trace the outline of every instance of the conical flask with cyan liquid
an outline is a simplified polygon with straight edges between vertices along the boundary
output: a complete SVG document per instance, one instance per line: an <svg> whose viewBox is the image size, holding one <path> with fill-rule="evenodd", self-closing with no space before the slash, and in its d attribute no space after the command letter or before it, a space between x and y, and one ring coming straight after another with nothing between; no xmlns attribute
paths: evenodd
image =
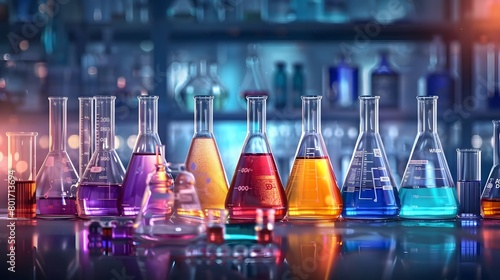
<svg viewBox="0 0 500 280"><path fill-rule="evenodd" d="M118 208L120 215L127 216L134 216L138 214L141 204L142 199L147 183L147 179L150 173L155 171L156 158L155 153L155 147L161 144L158 132L158 96L138 96L139 110L138 125L139 123L139 131L133 151L122 185L122 189L118 201Z"/></svg>
<svg viewBox="0 0 500 280"><path fill-rule="evenodd" d="M401 206L400 217L411 219L439 219L456 218L458 210L458 202L456 188L450 172L442 146L437 131L437 96L420 97L417 97L418 103L418 132L404 173L399 191Z"/></svg>
<svg viewBox="0 0 500 280"><path fill-rule="evenodd" d="M214 96L194 96L195 107L194 116L194 135L192 139L185 163L187 171L193 174L195 178L195 185L199 200L203 209L213 208L220 209L225 208L224 204L228 190L228 185L225 171L220 156L218 148L213 132L213 104Z"/></svg>
<svg viewBox="0 0 500 280"><path fill-rule="evenodd" d="M49 151L37 175L36 181L37 185L36 191L37 209L40 215L69 217L77 215L76 204L76 188L79 177L73 164L66 150L67 128L67 97L49 97Z"/></svg>
<svg viewBox="0 0 500 280"><path fill-rule="evenodd" d="M229 213L230 220L245 220L254 221L256 216L256 210L260 208L271 208L275 210L275 220L281 220L285 217L287 210L287 201L286 196L266 134L266 102L267 96L247 96L247 134L241 154L235 170L225 202L225 206Z"/></svg>
<svg viewBox="0 0 500 280"><path fill-rule="evenodd" d="M483 218L489 218L500 219L500 120L494 120L493 123L493 152L494 150L493 159L493 164L485 186L481 196L481 214Z"/></svg>
<svg viewBox="0 0 500 280"><path fill-rule="evenodd" d="M360 103L360 131L342 189L343 207L342 217L349 219L392 219L398 217L400 203L398 195L397 187L394 181L379 132L379 96L370 97L363 96L359 97Z"/></svg>
<svg viewBox="0 0 500 280"><path fill-rule="evenodd" d="M285 190L288 202L288 213L287 218L290 220L329 220L338 218L342 210L342 200L335 176L321 132L321 96L302 96L302 133L291 172Z"/></svg>

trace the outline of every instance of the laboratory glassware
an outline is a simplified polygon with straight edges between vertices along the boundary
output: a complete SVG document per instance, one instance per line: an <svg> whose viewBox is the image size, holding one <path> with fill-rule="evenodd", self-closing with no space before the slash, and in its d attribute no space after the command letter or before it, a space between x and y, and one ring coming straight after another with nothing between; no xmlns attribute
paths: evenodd
<svg viewBox="0 0 500 280"><path fill-rule="evenodd" d="M174 193L175 197L174 206L174 210L172 214L172 218L178 220L183 220L199 222L200 219L203 219L204 215L198 195L195 188L196 182L195 178L193 174L183 169L183 166L180 166L180 168L176 170L172 170L172 174L174 175Z"/></svg>
<svg viewBox="0 0 500 280"><path fill-rule="evenodd" d="M417 97L418 103L418 132L402 180L399 191L401 205L400 218L433 219L439 219L456 218L458 209L458 203L455 185L453 181L437 131L437 106L438 96L420 97Z"/></svg>
<svg viewBox="0 0 500 280"><path fill-rule="evenodd" d="M436 36L431 44L430 57L430 62L429 71L425 78L426 84L425 95L438 96L439 98L439 103L438 108L447 109L451 107L453 103L455 94L455 80L446 68L446 55L445 46L442 40L439 36Z"/></svg>
<svg viewBox="0 0 500 280"><path fill-rule="evenodd" d="M493 120L493 152L494 150L493 159L493 165L490 172L484 188L483 192L481 196L481 214L483 218L494 218L496 219L500 218L500 120Z"/></svg>
<svg viewBox="0 0 500 280"><path fill-rule="evenodd" d="M267 96L247 96L248 103L247 114L247 135L230 186L225 202L226 208L229 212L229 220L254 220L256 208L272 208L276 210L276 220L282 220L286 214L287 208L287 200L266 133L266 104Z"/></svg>
<svg viewBox="0 0 500 280"><path fill-rule="evenodd" d="M399 73L394 70L389 60L389 52L384 50L380 52L380 60L378 65L372 70L371 75L371 96L380 96L380 107L386 107L397 108L399 104L399 94L400 78Z"/></svg>
<svg viewBox="0 0 500 280"><path fill-rule="evenodd" d="M15 219L24 219L35 218L36 214L36 140L37 132L7 132L8 142L8 153L7 180L8 184L7 197L7 217Z"/></svg>
<svg viewBox="0 0 500 280"><path fill-rule="evenodd" d="M167 10L167 17L176 20L194 20L196 14L196 10L194 4L191 0L173 0Z"/></svg>
<svg viewBox="0 0 500 280"><path fill-rule="evenodd" d="M187 171L194 175L196 182L195 186L201 205L203 209L212 208L224 208L224 204L228 189L227 177L220 156L218 148L213 132L213 106L214 96L195 96L194 129L194 133L185 162Z"/></svg>
<svg viewBox="0 0 500 280"><path fill-rule="evenodd" d="M296 20L296 14L293 1L291 0L261 0L261 17L263 21L286 23Z"/></svg>
<svg viewBox="0 0 500 280"><path fill-rule="evenodd" d="M139 107L138 114L138 123L139 131L130 161L126 171L118 201L118 210L120 215L127 216L134 216L138 214L149 174L155 170L156 159L155 152L155 147L161 143L158 133L158 96L138 96Z"/></svg>
<svg viewBox="0 0 500 280"><path fill-rule="evenodd" d="M91 158L93 150L93 110L94 108L93 97L79 97L79 176L82 176Z"/></svg>
<svg viewBox="0 0 500 280"><path fill-rule="evenodd" d="M82 218L93 216L114 216L118 215L117 199L121 191L121 185L125 174L125 170L122 163L115 150L115 96L94 96L94 104L95 150L87 167L78 184L77 193L77 206L78 216Z"/></svg>
<svg viewBox="0 0 500 280"><path fill-rule="evenodd" d="M379 133L379 97L359 96L360 104L360 134L357 140L345 179L342 189L343 209L342 214L344 218L351 219L388 219L397 218L399 213L400 203L396 184L395 184L387 158L383 143Z"/></svg>
<svg viewBox="0 0 500 280"><path fill-rule="evenodd" d="M257 242L261 244L265 244L273 242L273 234L275 223L275 209L256 209L256 221L255 230L257 237Z"/></svg>
<svg viewBox="0 0 500 280"><path fill-rule="evenodd" d="M315 220L333 220L340 216L342 209L342 198L324 141L321 131L321 96L302 96L302 133L296 153L292 169L285 190L287 196L288 206L288 213L287 218L290 220L296 219Z"/></svg>
<svg viewBox="0 0 500 280"><path fill-rule="evenodd" d="M325 71L323 80L324 86L324 91L326 94L326 100L330 108L331 107L351 107L356 103L359 93L359 67L350 64L347 57L341 54L336 65L329 67Z"/></svg>
<svg viewBox="0 0 500 280"><path fill-rule="evenodd" d="M477 149L457 149L457 192L460 208L459 217L464 218L480 218L481 187L481 150Z"/></svg>
<svg viewBox="0 0 500 280"><path fill-rule="evenodd" d="M49 151L36 177L36 193L38 214L52 216L76 216L76 187L79 177L75 168L66 150L67 132L67 97L49 97Z"/></svg>
<svg viewBox="0 0 500 280"><path fill-rule="evenodd" d="M226 101L229 95L227 89L224 85L219 76L218 71L218 64L216 63L210 63L209 68L209 74L210 78L214 81L213 90L213 94L216 98L214 100L213 104L213 108L216 112L217 111L223 110L226 103Z"/></svg>
<svg viewBox="0 0 500 280"><path fill-rule="evenodd" d="M258 55L259 46L256 44L249 44L247 48L248 48L248 53L246 59L246 72L240 88L240 104L246 108L247 104L246 96L268 96L269 92L261 67L260 62L259 53Z"/></svg>
<svg viewBox="0 0 500 280"><path fill-rule="evenodd" d="M319 0L322 4L322 11L320 19L324 22L340 23L344 23L349 22L350 18L347 5L348 4L346 0Z"/></svg>
<svg viewBox="0 0 500 280"><path fill-rule="evenodd" d="M227 216L227 210L223 209L205 209L205 217L206 233L207 237L206 241L209 243L222 244L224 243L225 233L225 227Z"/></svg>
<svg viewBox="0 0 500 280"><path fill-rule="evenodd" d="M288 92L288 82L286 70L286 63L282 61L278 61L276 64L276 68L274 73L273 86L273 93L270 97L271 101L276 109L281 110L285 109L287 104Z"/></svg>
<svg viewBox="0 0 500 280"><path fill-rule="evenodd" d="M303 69L304 68L302 63L294 63L293 65L292 82L292 93L289 100L288 101L294 109L300 109L302 105L301 95L305 95L305 77Z"/></svg>

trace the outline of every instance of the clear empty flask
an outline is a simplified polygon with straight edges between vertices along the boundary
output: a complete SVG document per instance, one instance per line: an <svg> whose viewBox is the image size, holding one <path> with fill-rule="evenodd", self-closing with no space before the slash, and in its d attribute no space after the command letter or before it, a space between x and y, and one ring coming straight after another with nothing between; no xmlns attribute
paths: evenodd
<svg viewBox="0 0 500 280"><path fill-rule="evenodd" d="M91 216L114 216L118 215L117 200L121 190L121 185L124 177L125 171L124 167L115 150L115 96L94 96L95 108L94 122L95 130L95 150L86 169L79 182L77 193L77 208L79 217L85 218Z"/></svg>
<svg viewBox="0 0 500 280"><path fill-rule="evenodd" d="M225 171L220 156L217 144L213 132L213 96L195 96L194 129L194 135L192 139L185 163L187 171L191 172L195 176L196 184L196 189L201 205L203 209L212 208L216 208L223 209L225 200L228 190L228 185Z"/></svg>
<svg viewBox="0 0 500 280"><path fill-rule="evenodd" d="M291 173L285 190L287 195L288 205L288 219L300 219L323 220L335 219L340 216L342 209L342 199L321 132L321 96L302 96L302 132Z"/></svg>
<svg viewBox="0 0 500 280"><path fill-rule="evenodd" d="M360 131L342 189L343 207L343 217L349 219L389 219L398 217L399 209L400 205L397 187L394 181L379 132L379 96L369 97L363 96L359 97L360 103Z"/></svg>
<svg viewBox="0 0 500 280"><path fill-rule="evenodd" d="M76 216L76 188L79 177L66 150L67 132L67 97L49 97L49 151L36 177L37 186L36 193L38 214L42 215L57 216Z"/></svg>
<svg viewBox="0 0 500 280"><path fill-rule="evenodd" d="M138 214L149 174L155 170L156 159L155 152L155 147L161 144L158 132L158 96L138 96L139 108L139 131L130 161L122 184L121 193L119 197L119 211L120 215L130 216L134 216Z"/></svg>
<svg viewBox="0 0 500 280"><path fill-rule="evenodd" d="M428 97L417 97L418 103L418 133L416 137L406 169L404 173L399 191L401 202L400 218L405 218L428 219L437 219L456 218L458 209L458 203L456 189L445 156L437 131L437 96L430 96Z"/></svg>
<svg viewBox="0 0 500 280"><path fill-rule="evenodd" d="M500 219L500 120L493 120L493 144L494 148L493 161L493 165L490 172L484 188L483 192L481 196L481 214L483 218L491 218Z"/></svg>
<svg viewBox="0 0 500 280"><path fill-rule="evenodd" d="M266 134L266 102L267 96L247 96L247 134L241 154L235 170L225 202L226 208L229 212L229 218L232 220L255 220L256 215L255 211L259 208L272 208L276 211L275 216L276 220L282 220L285 216L287 209L287 201L286 196Z"/></svg>

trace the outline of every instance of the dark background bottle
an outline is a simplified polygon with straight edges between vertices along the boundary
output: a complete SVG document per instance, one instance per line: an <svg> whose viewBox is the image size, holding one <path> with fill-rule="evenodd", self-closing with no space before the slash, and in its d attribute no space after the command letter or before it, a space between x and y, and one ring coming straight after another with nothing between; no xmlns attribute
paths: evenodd
<svg viewBox="0 0 500 280"><path fill-rule="evenodd" d="M380 61L378 65L372 70L371 77L371 96L380 96L380 107L398 108L399 102L399 92L400 80L399 73L392 69L389 60L389 52L383 50L380 54Z"/></svg>
<svg viewBox="0 0 500 280"><path fill-rule="evenodd" d="M301 63L294 63L293 66L294 72L293 70L292 79L292 87L291 102L293 109L300 109L302 105L301 95L305 95L305 79L303 69L303 64Z"/></svg>
<svg viewBox="0 0 500 280"><path fill-rule="evenodd" d="M288 94L287 89L288 85L287 81L286 64L282 61L277 61L276 64L276 69L274 74L273 85L273 93L272 97L271 102L273 102L276 109L281 110L285 109L287 102L286 103Z"/></svg>

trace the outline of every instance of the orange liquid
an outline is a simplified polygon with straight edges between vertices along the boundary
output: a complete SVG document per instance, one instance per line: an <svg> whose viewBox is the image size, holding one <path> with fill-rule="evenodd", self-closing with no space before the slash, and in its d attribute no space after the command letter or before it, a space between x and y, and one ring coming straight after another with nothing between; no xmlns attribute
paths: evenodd
<svg viewBox="0 0 500 280"><path fill-rule="evenodd" d="M335 266L340 254L342 243L340 235L330 234L309 233L307 234L289 234L288 239L288 250L286 255L286 259L290 267L293 268L292 273L293 279L316 279L314 280L330 279L330 275L333 267Z"/></svg>
<svg viewBox="0 0 500 280"><path fill-rule="evenodd" d="M317 219L322 220L335 219L340 216L342 209L342 198L336 180L335 176L328 157L314 158L300 158L296 158L285 190L289 204L288 215L288 219Z"/></svg>
<svg viewBox="0 0 500 280"><path fill-rule="evenodd" d="M35 194L36 188L36 181L15 181L15 193L14 191L15 199L15 203L14 218L36 218L36 198Z"/></svg>
<svg viewBox="0 0 500 280"><path fill-rule="evenodd" d="M486 199L482 199L481 202L481 213L484 219L485 218L493 218L500 219L500 200L496 199L497 200Z"/></svg>
<svg viewBox="0 0 500 280"><path fill-rule="evenodd" d="M212 208L223 209L228 190L228 185L226 176L215 140L212 138L193 138L186 160L186 169L195 176L195 186L200 202L202 209Z"/></svg>

